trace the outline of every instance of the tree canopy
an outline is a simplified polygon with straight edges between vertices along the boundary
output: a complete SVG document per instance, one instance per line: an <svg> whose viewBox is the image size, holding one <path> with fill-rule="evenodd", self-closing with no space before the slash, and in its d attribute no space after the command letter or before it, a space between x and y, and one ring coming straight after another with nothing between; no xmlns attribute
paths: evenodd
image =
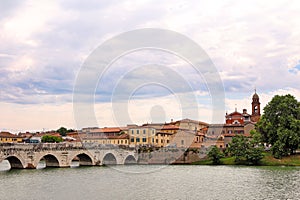
<svg viewBox="0 0 300 200"><path fill-rule="evenodd" d="M72 129L68 129L64 127L60 127L56 132L60 133L61 136L66 136L67 134L67 133L75 131Z"/></svg>
<svg viewBox="0 0 300 200"><path fill-rule="evenodd" d="M235 157L235 162L247 161L247 164L253 164L255 165L264 157L263 152L263 148L261 147L259 137L255 131L251 131L252 136L252 140L242 135L237 135L233 138L231 144L230 142L229 151L230 155Z"/></svg>
<svg viewBox="0 0 300 200"><path fill-rule="evenodd" d="M42 135L41 141L44 143L58 143L63 141L62 138L56 136L48 135L44 135L43 137Z"/></svg>
<svg viewBox="0 0 300 200"><path fill-rule="evenodd" d="M295 150L299 147L300 139L300 103L292 95L288 94L288 95L281 96L277 95L268 103L264 109L264 113L256 126L256 130L260 133L262 137L262 141L268 144L271 144L272 146L271 150L275 158L280 158L287 155L295 153Z"/></svg>
<svg viewBox="0 0 300 200"><path fill-rule="evenodd" d="M224 154L220 151L218 147L214 145L214 147L213 145L208 153L208 157L212 160L213 164L219 164L221 163L220 159L224 157Z"/></svg>

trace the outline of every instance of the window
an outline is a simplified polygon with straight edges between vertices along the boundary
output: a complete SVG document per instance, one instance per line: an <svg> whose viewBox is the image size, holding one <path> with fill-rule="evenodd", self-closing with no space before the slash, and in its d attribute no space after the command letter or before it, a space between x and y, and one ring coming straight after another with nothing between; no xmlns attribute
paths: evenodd
<svg viewBox="0 0 300 200"><path fill-rule="evenodd" d="M146 130L143 130L143 134L146 134Z"/></svg>
<svg viewBox="0 0 300 200"><path fill-rule="evenodd" d="M154 143L154 138L152 138L152 143Z"/></svg>
<svg viewBox="0 0 300 200"><path fill-rule="evenodd" d="M131 138L131 142L134 143L134 138Z"/></svg>
<svg viewBox="0 0 300 200"><path fill-rule="evenodd" d="M164 142L162 138L161 141L162 144Z"/></svg>
<svg viewBox="0 0 300 200"><path fill-rule="evenodd" d="M168 143L171 141L167 140L167 144Z"/></svg>
<svg viewBox="0 0 300 200"><path fill-rule="evenodd" d="M184 140L181 140L181 145L184 145Z"/></svg>
<svg viewBox="0 0 300 200"><path fill-rule="evenodd" d="M140 138L136 138L136 141L137 143L140 142Z"/></svg>
<svg viewBox="0 0 300 200"><path fill-rule="evenodd" d="M158 139L156 139L156 143L158 143Z"/></svg>
<svg viewBox="0 0 300 200"><path fill-rule="evenodd" d="M147 139L146 138L142 138L142 142L145 142L143 143L147 142Z"/></svg>
<svg viewBox="0 0 300 200"><path fill-rule="evenodd" d="M137 130L137 134L139 134L139 130Z"/></svg>
<svg viewBox="0 0 300 200"><path fill-rule="evenodd" d="M255 106L254 109L254 113L258 113L258 106Z"/></svg>
<svg viewBox="0 0 300 200"><path fill-rule="evenodd" d="M134 130L131 130L131 134L133 135L134 134Z"/></svg>

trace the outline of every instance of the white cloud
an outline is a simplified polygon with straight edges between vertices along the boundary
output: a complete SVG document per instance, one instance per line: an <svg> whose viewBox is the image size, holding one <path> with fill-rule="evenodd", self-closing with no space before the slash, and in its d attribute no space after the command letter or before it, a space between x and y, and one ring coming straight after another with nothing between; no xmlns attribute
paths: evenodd
<svg viewBox="0 0 300 200"><path fill-rule="evenodd" d="M165 28L182 33L198 43L209 55L219 71L225 87L227 107L228 111L234 110L236 104L239 109L246 108L250 109L249 99L254 88L258 89L263 104L269 101L274 94L293 93L299 100L300 80L299 64L300 40L299 12L300 6L299 1L276 0L271 2L253 1L179 1L170 2L152 1L124 1L120 2L108 1L92 1L83 3L79 1L48 1L38 2L30 0L26 1L14 1L4 4L0 14L0 101L2 106L8 114L18 113L17 123L13 124L7 119L3 118L1 124L6 127L12 126L29 128L30 121L23 122L25 115L22 108L25 103L26 111L34 113L33 122L48 127L56 126L57 121L46 120L52 117L61 119L54 113L58 108L71 112L70 107L59 107L71 103L73 85L78 71L85 58L102 42L120 33L138 28ZM206 95L205 81L191 70L181 59L177 59L160 54L137 54L129 56L120 63L123 68L129 69L132 64L141 65L155 61L173 68L177 73L190 82L197 96ZM166 118L175 118L180 116L178 105L169 99L169 93L162 93L162 101L157 101L157 95L153 95L153 91L145 90L144 98L137 100L130 110L135 120L142 122L149 120L149 115L144 114L143 109L149 113L155 102L161 103L164 110L173 110L165 113ZM105 103L101 103L107 116L112 116L107 98ZM107 92L112 88L114 82L109 76L104 86ZM119 67L116 71L111 71L115 81L123 77ZM112 117L98 117L108 125L114 122ZM48 118L37 111L41 104L48 112ZM159 76L154 71L141 71L140 78L145 74ZM209 108L204 106L200 117L209 113ZM180 81L172 81L173 87L180 88ZM70 114L66 114L70 124L71 120ZM177 93L183 92L179 89Z"/></svg>

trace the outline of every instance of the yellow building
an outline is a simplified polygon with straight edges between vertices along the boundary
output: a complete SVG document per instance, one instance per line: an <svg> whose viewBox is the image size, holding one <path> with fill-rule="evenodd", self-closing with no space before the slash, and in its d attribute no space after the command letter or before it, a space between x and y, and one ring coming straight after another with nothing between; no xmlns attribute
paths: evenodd
<svg viewBox="0 0 300 200"><path fill-rule="evenodd" d="M169 145L172 139L174 134L173 133L165 132L157 132L155 136L154 145L154 146L159 147L165 147Z"/></svg>
<svg viewBox="0 0 300 200"><path fill-rule="evenodd" d="M137 126L139 127L129 128L128 132L130 139L130 146L143 145L154 145L155 143L155 141L156 129L151 127L143 126Z"/></svg>
<svg viewBox="0 0 300 200"><path fill-rule="evenodd" d="M107 144L118 145L129 145L129 136L126 134L121 134L121 135L114 136L116 135L111 136L99 135L85 135L82 139L83 143L104 144L103 145Z"/></svg>
<svg viewBox="0 0 300 200"><path fill-rule="evenodd" d="M23 138L16 135L12 134L8 132L0 132L0 143L21 143L23 142Z"/></svg>

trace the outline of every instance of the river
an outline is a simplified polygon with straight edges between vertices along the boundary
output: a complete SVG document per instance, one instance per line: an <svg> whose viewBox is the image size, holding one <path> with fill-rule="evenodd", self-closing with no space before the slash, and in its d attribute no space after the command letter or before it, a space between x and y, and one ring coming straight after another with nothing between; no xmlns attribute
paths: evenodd
<svg viewBox="0 0 300 200"><path fill-rule="evenodd" d="M186 165L171 165L167 166L155 165L137 165L105 167L76 167L76 163L72 168L41 168L34 170L8 170L7 163L3 162L0 165L0 200L27 199L109 199L134 199L138 200L145 199L202 199L206 200L211 199L248 199L268 199L272 200L277 199L300 199L300 168L294 167L254 167L232 166L208 166Z"/></svg>

